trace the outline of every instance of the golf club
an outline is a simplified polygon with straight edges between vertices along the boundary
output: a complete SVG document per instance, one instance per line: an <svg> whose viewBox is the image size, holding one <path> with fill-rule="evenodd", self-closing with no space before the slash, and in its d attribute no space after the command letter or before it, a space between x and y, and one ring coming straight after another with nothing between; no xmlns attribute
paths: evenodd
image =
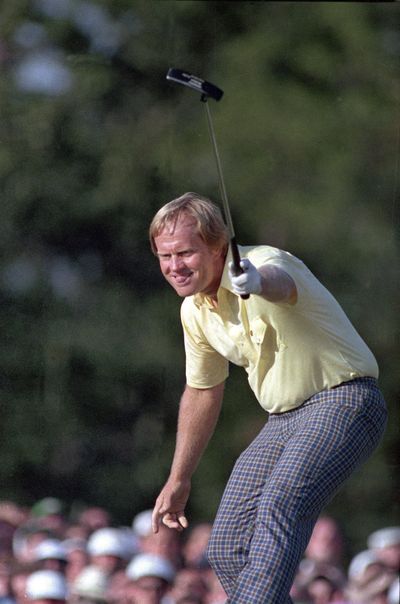
<svg viewBox="0 0 400 604"><path fill-rule="evenodd" d="M201 97L200 100L204 103L209 131L210 136L214 152L219 180L219 186L223 204L225 219L228 229L233 265L233 271L236 276L244 272L240 265L240 256L236 240L226 189L212 120L211 112L207 101L209 97L217 101L221 99L224 94L222 90L213 84L179 69L169 68L166 79L188 87L200 93ZM249 294L242 294L241 299L249 299Z"/></svg>

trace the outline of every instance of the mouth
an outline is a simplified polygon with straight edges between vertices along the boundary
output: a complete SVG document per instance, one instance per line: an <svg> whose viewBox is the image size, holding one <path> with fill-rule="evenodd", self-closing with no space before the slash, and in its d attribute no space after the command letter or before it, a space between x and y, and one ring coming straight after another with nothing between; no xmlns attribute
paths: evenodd
<svg viewBox="0 0 400 604"><path fill-rule="evenodd" d="M188 284L193 274L192 272L183 275L181 274L172 275L171 278L172 282L176 284L179 288Z"/></svg>

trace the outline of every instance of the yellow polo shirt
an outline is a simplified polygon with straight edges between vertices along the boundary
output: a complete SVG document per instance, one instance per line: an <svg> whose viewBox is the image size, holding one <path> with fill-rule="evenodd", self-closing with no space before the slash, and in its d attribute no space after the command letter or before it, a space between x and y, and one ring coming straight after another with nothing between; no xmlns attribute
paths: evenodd
<svg viewBox="0 0 400 604"><path fill-rule="evenodd" d="M184 333L187 385L199 389L210 388L224 381L228 375L230 362L245 368L250 386L261 406L271 414L287 411L298 406L315 393L360 376L378 377L378 365L372 353L356 331L336 300L301 261L289 253L269 246L240 247L241 257L248 257L256 267L266 264L272 264L280 267L292 277L297 287L298 297L296 304L272 303L257 295L252 295L245 302L231 291L227 261L218 293L218 308L214 307L206 296L199 294L185 298L181 307L181 317Z"/></svg>

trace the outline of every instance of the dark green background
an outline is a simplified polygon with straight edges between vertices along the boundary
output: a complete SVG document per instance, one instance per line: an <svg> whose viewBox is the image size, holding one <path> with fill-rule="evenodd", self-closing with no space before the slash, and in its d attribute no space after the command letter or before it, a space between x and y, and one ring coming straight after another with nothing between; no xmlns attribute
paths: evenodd
<svg viewBox="0 0 400 604"><path fill-rule="evenodd" d="M170 66L187 69L219 85L226 92L222 101L211 106L239 243L276 245L301 257L336 296L378 358L381 370L381 385L390 409L390 423L382 447L328 508L342 523L353 544L362 546L369 531L398 522L399 334L399 103L400 7L395 3L107 0L88 3L102 18L82 25L82 1L64 2L61 14L49 14L47 0L3 2L0 9L0 174L1 184L0 251L1 397L0 496L28 505L47 495L58 496L71 508L86 504L105 505L119 522L128 524L137 512L151 506L166 477L174 446L177 405L185 380L178 297L162 280L147 241L147 227L158 206L190 189L219 199L217 175L202 104L194 92L166 82L165 74ZM212 519L232 463L266 419L247 386L244 372L233 367L220 423L194 479L189 515L191 519ZM20 88L17 77L27 60L47 51L67 72L71 85L59 95Z"/></svg>

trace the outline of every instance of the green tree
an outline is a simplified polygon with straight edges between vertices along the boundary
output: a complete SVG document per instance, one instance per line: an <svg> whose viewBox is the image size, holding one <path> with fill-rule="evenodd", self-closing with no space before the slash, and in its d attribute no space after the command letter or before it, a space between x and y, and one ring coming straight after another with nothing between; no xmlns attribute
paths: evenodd
<svg viewBox="0 0 400 604"><path fill-rule="evenodd" d="M394 3L268 3L173 0L35 1L19 0L0 7L0 177L2 182L0 313L5 345L0 354L2 399L0 494L29 504L48 493L72 501L104 504L123 522L151 503L167 474L174 444L177 404L184 382L184 364L178 300L163 282L147 242L147 227L156 208L186 190L197 190L218 199L217 176L202 105L193 93L164 81L168 66L184 67L222 86L226 95L212 109L238 240L247 243L267 242L299 255L334 293L380 360L381 381L390 409L390 425L382 448L360 474L356 475L331 507L356 544L374 527L393 522L400 506L394 495L398 474L398 328L398 95L398 6ZM195 478L190 506L192 518L212 518L234 458L266 420L239 370L232 368L220 424Z"/></svg>

